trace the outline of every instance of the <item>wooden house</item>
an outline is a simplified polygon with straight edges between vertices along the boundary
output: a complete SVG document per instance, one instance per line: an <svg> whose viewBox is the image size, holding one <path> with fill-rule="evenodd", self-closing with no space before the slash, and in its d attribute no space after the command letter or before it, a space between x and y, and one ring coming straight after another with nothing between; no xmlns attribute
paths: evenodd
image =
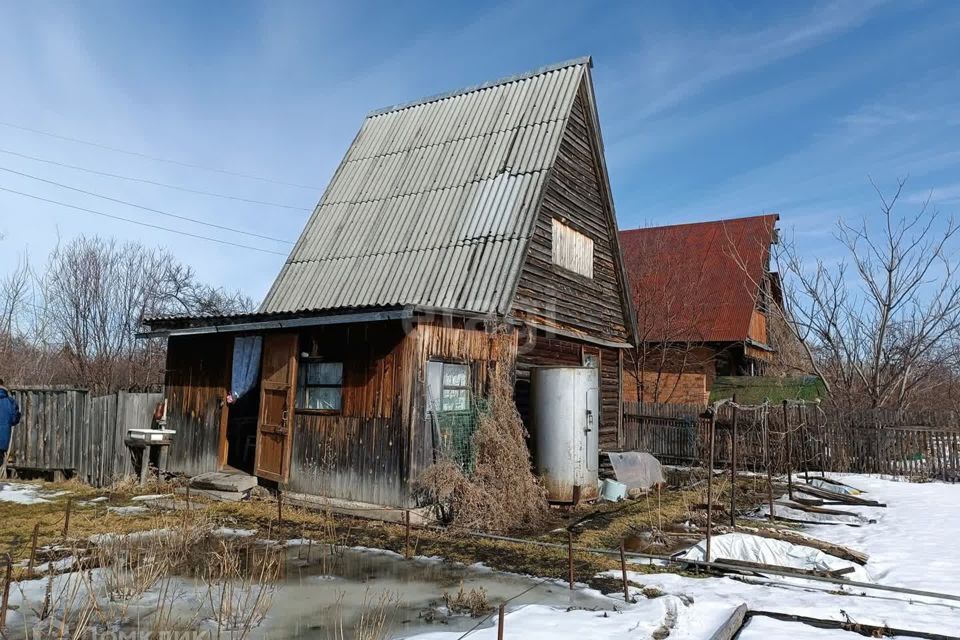
<svg viewBox="0 0 960 640"><path fill-rule="evenodd" d="M177 431L169 456L169 469L194 474L223 469L249 472L292 493L399 507L412 506L411 484L434 459L445 438L435 428L437 416L468 411L485 392L490 364L504 356L515 371L517 405L525 416L529 369L536 365L585 364L599 368L601 407L599 422L601 448L616 448L621 437L621 389L624 351L630 348L633 329L593 89L589 57L475 87L373 112L367 116L262 305L255 313L224 317L164 317L144 319L146 335L169 335L166 378L167 426ZM239 380L251 390L231 398Z"/></svg>
<svg viewBox="0 0 960 640"><path fill-rule="evenodd" d="M624 396L628 401L705 404L717 376L760 376L778 358L778 350L771 329L784 321L773 305L783 305L778 275L770 269L771 246L777 241L777 214L759 216L620 231L620 239L636 316L637 348L629 355Z"/></svg>

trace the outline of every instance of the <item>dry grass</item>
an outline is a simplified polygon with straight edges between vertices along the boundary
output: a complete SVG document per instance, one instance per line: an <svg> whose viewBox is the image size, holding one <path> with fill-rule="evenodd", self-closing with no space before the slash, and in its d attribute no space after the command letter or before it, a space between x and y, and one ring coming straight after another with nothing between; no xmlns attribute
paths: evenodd
<svg viewBox="0 0 960 640"><path fill-rule="evenodd" d="M478 589L471 589L468 593L464 588L462 580L458 590L455 594L444 592L442 596L445 606L451 614L468 615L472 617L478 617L492 611L492 607L489 603L487 593L482 587Z"/></svg>
<svg viewBox="0 0 960 640"><path fill-rule="evenodd" d="M548 508L545 489L532 471L530 453L526 443L528 435L513 399L512 366L508 344L511 339L506 333L497 330L493 337L498 357L490 374L487 407L478 415L478 425L473 437L473 449L476 453L476 461L472 473L467 474L454 461L442 460L425 470L418 483L437 503L453 525L470 529L502 532L535 530L547 520Z"/></svg>
<svg viewBox="0 0 960 640"><path fill-rule="evenodd" d="M254 628L260 625L270 608L278 579L285 562L285 550L281 547L256 548L248 544L243 547L221 539L213 551L208 554L202 571L207 585L207 599L217 627L219 636L221 631L229 632L231 638L243 638Z"/></svg>
<svg viewBox="0 0 960 640"><path fill-rule="evenodd" d="M393 616L399 605L399 599L395 594L385 591L374 598L369 589L365 592L359 618L354 623L351 631L345 630L343 603L344 593L340 593L334 606L335 628L330 636L330 640L384 640L389 634Z"/></svg>

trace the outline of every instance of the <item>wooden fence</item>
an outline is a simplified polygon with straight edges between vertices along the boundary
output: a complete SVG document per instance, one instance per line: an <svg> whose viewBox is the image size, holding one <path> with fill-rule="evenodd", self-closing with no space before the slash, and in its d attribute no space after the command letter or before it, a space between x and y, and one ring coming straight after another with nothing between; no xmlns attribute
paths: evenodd
<svg viewBox="0 0 960 640"><path fill-rule="evenodd" d="M879 473L955 481L960 479L960 417L950 413L920 413L880 410L839 413L812 404L771 405L760 409L737 409L728 405L719 407L716 418L715 465L726 466L730 464L736 430L737 465L742 469L763 470L768 462L776 472L812 470L865 473ZM703 406L624 403L624 449L649 451L666 464L705 464L709 421Z"/></svg>
<svg viewBox="0 0 960 640"><path fill-rule="evenodd" d="M669 464L689 464L699 459L700 417L705 408L698 405L624 402L624 414L623 425L625 450L647 451L655 455L662 462Z"/></svg>
<svg viewBox="0 0 960 640"><path fill-rule="evenodd" d="M86 390L76 389L23 388L11 390L20 405L23 416L21 423L14 427L8 462L13 468L44 472L62 472L97 487L108 485L114 480L134 472L129 453L123 442L128 428L147 428L151 426L155 406L164 397L159 393L135 393L119 392L113 395L94 397Z"/></svg>

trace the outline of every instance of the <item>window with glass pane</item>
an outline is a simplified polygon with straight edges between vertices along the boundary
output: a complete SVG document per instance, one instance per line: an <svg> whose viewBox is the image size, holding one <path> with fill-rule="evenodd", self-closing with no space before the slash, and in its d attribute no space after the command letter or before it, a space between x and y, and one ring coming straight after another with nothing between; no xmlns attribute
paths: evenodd
<svg viewBox="0 0 960 640"><path fill-rule="evenodd" d="M342 401L343 364L339 362L330 362L307 359L302 359L299 366L297 396L296 405L298 409L325 411L341 411Z"/></svg>
<svg viewBox="0 0 960 640"><path fill-rule="evenodd" d="M476 424L470 398L470 370L468 365L438 361L428 361L426 371L427 393L427 414L435 428L437 437L433 445L443 454L466 470L472 469L473 462L472 439Z"/></svg>
<svg viewBox="0 0 960 640"><path fill-rule="evenodd" d="M441 407L441 411L466 411L468 407L468 369L466 365L443 363Z"/></svg>

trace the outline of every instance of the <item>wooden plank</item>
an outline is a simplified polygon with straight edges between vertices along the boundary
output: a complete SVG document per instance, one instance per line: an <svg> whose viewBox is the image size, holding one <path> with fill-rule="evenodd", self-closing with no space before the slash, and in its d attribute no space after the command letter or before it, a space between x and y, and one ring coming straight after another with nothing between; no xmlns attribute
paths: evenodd
<svg viewBox="0 0 960 640"><path fill-rule="evenodd" d="M711 634L709 640L731 640L736 637L738 633L743 626L748 611L747 604L739 604L733 611L720 627Z"/></svg>

